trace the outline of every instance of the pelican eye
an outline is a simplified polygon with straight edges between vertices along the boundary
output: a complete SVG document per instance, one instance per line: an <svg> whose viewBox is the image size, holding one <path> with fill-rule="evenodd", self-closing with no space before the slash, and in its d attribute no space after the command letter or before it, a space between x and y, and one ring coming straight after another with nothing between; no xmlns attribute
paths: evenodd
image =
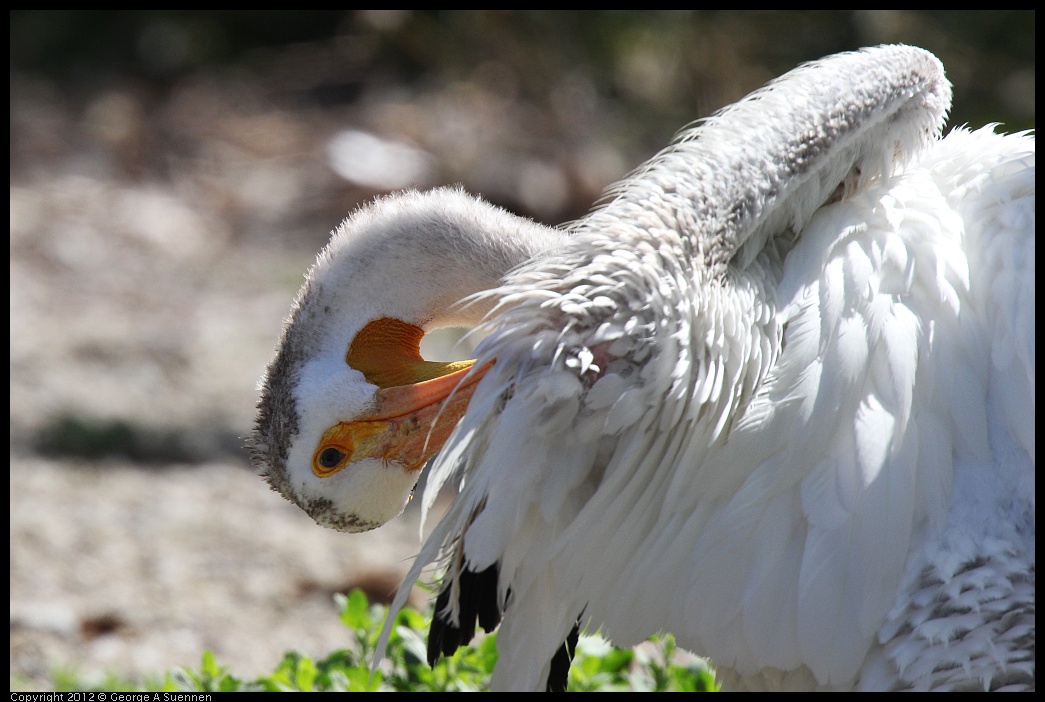
<svg viewBox="0 0 1045 702"><path fill-rule="evenodd" d="M337 448L329 447L320 452L318 459L319 464L325 468L334 468L345 458L345 454Z"/></svg>

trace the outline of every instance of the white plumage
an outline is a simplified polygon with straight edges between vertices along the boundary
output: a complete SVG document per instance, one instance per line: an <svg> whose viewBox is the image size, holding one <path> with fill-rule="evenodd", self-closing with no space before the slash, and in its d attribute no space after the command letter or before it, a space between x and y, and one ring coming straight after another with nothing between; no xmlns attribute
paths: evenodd
<svg viewBox="0 0 1045 702"><path fill-rule="evenodd" d="M446 321L486 321L472 380L439 439L463 416L432 464L423 507L450 481L460 492L425 544L395 606L428 562L448 565L429 652L451 651L480 625L491 628L503 612L494 687L539 690L563 674L563 646L578 622L624 646L670 631L682 646L711 659L728 688L1025 689L1034 686L1034 137L998 134L990 127L940 136L951 92L936 58L919 48L891 46L838 55L799 68L697 126L613 189L603 205L562 233L525 222L450 190L383 201L345 223L309 277L265 382L254 443L255 458L274 486L325 524L353 530L375 526L400 511L420 466L393 451L355 463L345 441L325 455L330 427L373 418L384 385L345 365L346 352L363 326L389 316L426 329ZM377 515L363 514L387 484L398 484ZM474 292L470 307L450 303Z"/></svg>

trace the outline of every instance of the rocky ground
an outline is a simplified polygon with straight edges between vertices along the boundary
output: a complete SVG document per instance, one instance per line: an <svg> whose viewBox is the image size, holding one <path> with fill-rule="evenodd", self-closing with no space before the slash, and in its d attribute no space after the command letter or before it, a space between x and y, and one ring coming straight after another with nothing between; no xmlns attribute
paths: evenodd
<svg viewBox="0 0 1045 702"><path fill-rule="evenodd" d="M345 535L317 527L302 512L267 489L263 483L244 467L221 462L147 470L126 461L106 461L96 465L21 457L11 460L11 654L12 687L49 690L51 674L60 669L75 671L82 680L98 679L109 671L135 680L180 666L199 667L201 653L207 648L238 676L249 678L273 669L285 651L295 649L315 657L349 645L348 633L337 617L332 594L360 586L376 600L386 600L406 570L417 543L416 519L408 518L367 535Z"/></svg>

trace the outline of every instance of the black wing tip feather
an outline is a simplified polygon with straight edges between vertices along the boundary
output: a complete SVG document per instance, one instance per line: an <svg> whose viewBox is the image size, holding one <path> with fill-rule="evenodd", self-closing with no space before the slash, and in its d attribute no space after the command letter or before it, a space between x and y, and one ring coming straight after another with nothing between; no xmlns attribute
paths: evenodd
<svg viewBox="0 0 1045 702"><path fill-rule="evenodd" d="M500 622L502 613L498 600L498 585L499 567L496 563L482 571L462 570L458 578L460 616L457 625L449 620L448 606L451 598L451 584L447 581L436 600L435 613L429 633L427 654L429 664L434 665L441 656L452 656L458 648L469 643L475 635L477 623L488 633L493 631Z"/></svg>
<svg viewBox="0 0 1045 702"><path fill-rule="evenodd" d="M546 692L563 692L567 690L569 670L574 657L579 637L579 621L574 626L564 642L552 658L546 688Z"/></svg>
<svg viewBox="0 0 1045 702"><path fill-rule="evenodd" d="M458 578L459 604L459 619L457 625L450 621L449 610L451 595L451 582L445 583L436 600L435 613L429 632L427 655L429 665L434 666L441 656L451 657L459 647L466 645L474 638L477 625L482 627L485 632L490 633L499 625L503 614L498 598L499 564L494 564L482 571L462 570ZM546 688L547 692L564 692L567 688L569 671L579 638L579 619L562 645L552 658Z"/></svg>

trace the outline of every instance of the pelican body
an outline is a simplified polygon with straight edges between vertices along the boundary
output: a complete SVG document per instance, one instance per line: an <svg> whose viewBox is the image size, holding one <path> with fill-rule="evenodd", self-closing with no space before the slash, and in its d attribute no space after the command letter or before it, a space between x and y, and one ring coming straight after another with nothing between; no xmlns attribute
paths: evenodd
<svg viewBox="0 0 1045 702"><path fill-rule="evenodd" d="M588 216L561 229L544 228L451 188L381 198L344 222L307 276L265 377L252 444L254 460L271 485L324 525L353 532L377 526L401 513L423 465L430 461L425 514L444 484L456 487L455 500L424 544L392 608L396 609L429 563L444 568L428 650L432 660L500 624L493 688L518 690L563 689L578 630L587 628L627 647L663 631L713 663L725 688L915 690L1034 689L1034 137L959 128L941 137L952 94L939 60L918 47L884 46L836 55L800 67L693 127L612 189ZM433 365L419 357L416 341L433 327L464 324L486 331L473 365Z"/></svg>

